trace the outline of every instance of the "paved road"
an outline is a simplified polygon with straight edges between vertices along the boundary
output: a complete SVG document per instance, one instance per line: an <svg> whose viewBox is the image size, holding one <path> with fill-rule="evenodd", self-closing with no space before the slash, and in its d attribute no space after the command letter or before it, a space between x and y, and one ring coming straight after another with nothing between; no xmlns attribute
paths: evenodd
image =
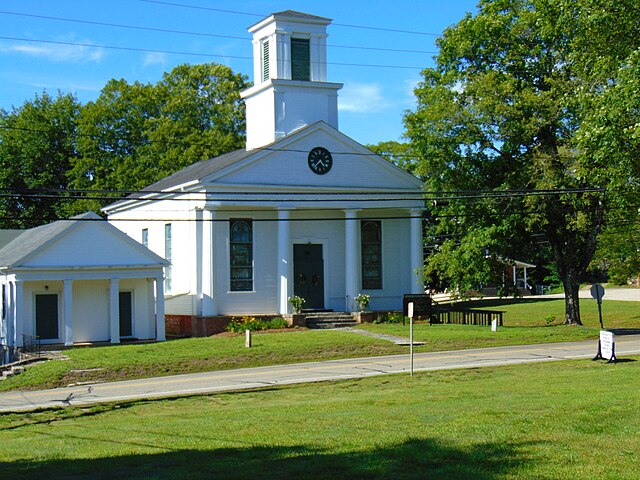
<svg viewBox="0 0 640 480"><path fill-rule="evenodd" d="M30 411L42 408L85 405L97 403L168 397L249 389L280 385L359 378L377 375L409 372L409 355L391 356L338 360L182 375L98 384L93 385L90 392L88 387L73 387L29 392L19 391L0 393L0 412ZM480 367L571 359L592 358L597 350L597 340L590 341L536 345L516 346L416 354L414 360L414 371L421 371ZM631 355L640 355L640 335L616 336L616 354L619 359Z"/></svg>

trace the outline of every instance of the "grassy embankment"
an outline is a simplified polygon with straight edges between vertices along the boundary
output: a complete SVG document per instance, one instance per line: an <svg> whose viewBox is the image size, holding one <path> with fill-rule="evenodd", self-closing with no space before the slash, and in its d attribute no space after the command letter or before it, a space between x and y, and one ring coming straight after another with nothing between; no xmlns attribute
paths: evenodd
<svg viewBox="0 0 640 480"><path fill-rule="evenodd" d="M640 411L636 400L639 385L637 357L615 365L587 360L422 373L413 376L399 375L277 388L260 391L70 409L0 416L0 465L6 478L36 479L153 478L266 478L349 479L378 478L417 479L428 478L467 479L636 479L640 470Z"/></svg>
<svg viewBox="0 0 640 480"><path fill-rule="evenodd" d="M54 360L27 369L26 373L0 383L0 390L58 387L80 382L96 382L267 365L352 357L406 353L408 349L385 341L338 331L319 331L291 330L284 333L254 335L254 348L244 348L244 336L216 336L208 338L186 339L154 344L75 348L63 351L68 360ZM582 310L585 327L571 327L558 324L563 317L563 300L527 300L494 302L476 302L473 306L506 311L504 327L493 333L488 327L417 324L415 330L415 339L427 342L424 346L416 348L416 352L474 348L491 346L580 340L597 337L599 326L595 301L582 301ZM636 302L604 301L605 327L640 327L640 310ZM367 330L407 337L409 333L408 325L362 325ZM549 315L556 316L556 324L549 326L546 319Z"/></svg>

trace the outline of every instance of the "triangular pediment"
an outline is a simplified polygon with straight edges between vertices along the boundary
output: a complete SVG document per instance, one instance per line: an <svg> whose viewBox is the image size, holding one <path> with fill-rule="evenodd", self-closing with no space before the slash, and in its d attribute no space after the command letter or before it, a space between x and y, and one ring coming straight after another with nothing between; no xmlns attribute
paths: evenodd
<svg viewBox="0 0 640 480"><path fill-rule="evenodd" d="M418 179L397 167L347 136L322 121L291 134L263 148L257 149L253 154L230 166L202 179L202 186L241 185L253 186L257 189L263 186L301 187L311 189L361 189L421 190L422 184ZM315 173L308 161L310 151L318 146L331 153L332 165L328 172L321 174Z"/></svg>
<svg viewBox="0 0 640 480"><path fill-rule="evenodd" d="M52 237L16 264L13 267L48 268L67 267L71 266L75 268L90 267L102 267L159 266L169 263L105 221L96 219L95 221L79 221L59 234Z"/></svg>

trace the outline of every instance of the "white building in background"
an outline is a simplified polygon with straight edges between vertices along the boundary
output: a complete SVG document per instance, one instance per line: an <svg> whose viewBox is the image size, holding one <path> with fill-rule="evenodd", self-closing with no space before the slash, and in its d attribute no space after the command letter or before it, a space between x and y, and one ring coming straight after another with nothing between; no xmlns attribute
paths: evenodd
<svg viewBox="0 0 640 480"><path fill-rule="evenodd" d="M75 217L23 231L4 231L0 236L0 287L2 301L0 307L0 343L12 347L22 347L24 338L38 337L41 343L70 345L87 342L105 342L116 343L128 339L165 340L163 289L163 268L169 265L166 261L130 238L94 213L89 212Z"/></svg>
<svg viewBox="0 0 640 480"><path fill-rule="evenodd" d="M288 298L297 295L305 298L304 309L354 311L354 297L362 292L371 295L371 310L401 309L403 294L424 292L418 270L422 265L422 182L338 131L338 92L343 85L326 81L326 28L331 20L289 10L274 14L252 26L255 85L244 92L247 116L247 148L194 164L146 188L143 192L104 208L112 224L172 263L165 271L166 314L205 317L223 315L291 313Z"/></svg>

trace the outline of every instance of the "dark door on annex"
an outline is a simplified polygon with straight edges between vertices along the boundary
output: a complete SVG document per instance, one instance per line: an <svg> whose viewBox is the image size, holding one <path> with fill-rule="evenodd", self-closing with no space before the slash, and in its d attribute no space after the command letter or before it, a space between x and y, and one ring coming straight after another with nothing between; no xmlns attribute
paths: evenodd
<svg viewBox="0 0 640 480"><path fill-rule="evenodd" d="M320 310L324 309L324 273L323 250L322 244L294 244L294 294L305 299L303 306L303 310Z"/></svg>
<svg viewBox="0 0 640 480"><path fill-rule="evenodd" d="M58 324L58 294L35 294L35 301L36 335L42 340L55 340L59 339Z"/></svg>
<svg viewBox="0 0 640 480"><path fill-rule="evenodd" d="M130 337L133 335L132 326L132 292L128 291L121 291L119 294L119 313L120 333L120 337Z"/></svg>

